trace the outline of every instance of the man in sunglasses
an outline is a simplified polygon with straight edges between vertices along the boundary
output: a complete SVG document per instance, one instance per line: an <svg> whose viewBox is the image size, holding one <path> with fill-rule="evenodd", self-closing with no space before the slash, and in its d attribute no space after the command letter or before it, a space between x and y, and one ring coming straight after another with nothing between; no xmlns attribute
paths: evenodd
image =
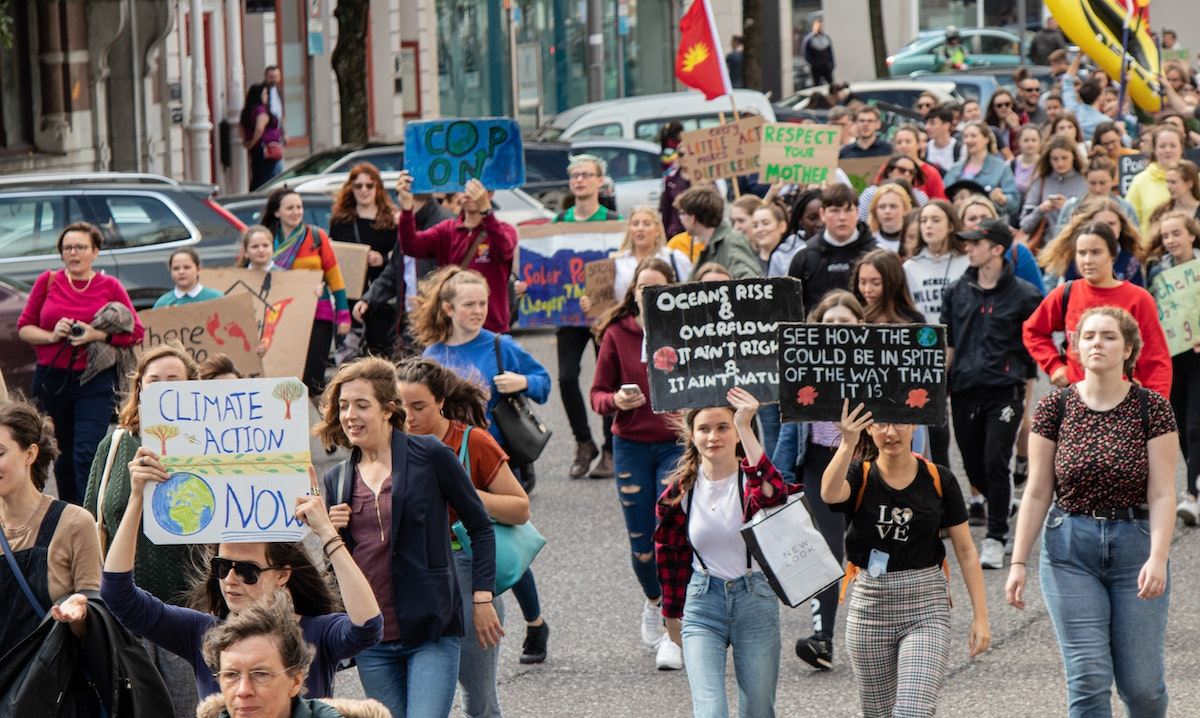
<svg viewBox="0 0 1200 718"><path fill-rule="evenodd" d="M1017 80L1017 103L1018 113L1023 113L1029 118L1029 122L1041 125L1046 122L1048 118L1045 110L1040 103L1042 92L1042 86L1036 78L1026 76Z"/></svg>

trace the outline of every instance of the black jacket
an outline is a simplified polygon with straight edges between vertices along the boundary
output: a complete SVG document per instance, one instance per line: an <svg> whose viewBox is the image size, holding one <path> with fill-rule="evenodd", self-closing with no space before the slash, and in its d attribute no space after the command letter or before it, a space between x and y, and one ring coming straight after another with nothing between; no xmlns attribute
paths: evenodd
<svg viewBox="0 0 1200 718"><path fill-rule="evenodd" d="M83 592L89 597L85 638L77 639L67 624L56 621L47 615L36 629L0 659L0 716L36 716L40 718L76 718L102 715L99 704L103 700L103 715L113 718L173 715L171 697L157 670L138 638L122 627L95 592Z"/></svg>
<svg viewBox="0 0 1200 718"><path fill-rule="evenodd" d="M996 287L986 290L978 285L978 269L971 267L944 291L941 319L946 326L947 344L954 349L948 387L951 394L967 394L1023 386L1029 374L1033 362L1022 341L1022 325L1040 304L1042 297L1033 285L1015 275L1011 264L1006 263Z"/></svg>
<svg viewBox="0 0 1200 718"><path fill-rule="evenodd" d="M380 274L372 280L362 299L372 309L388 303L394 303L399 314L403 314L405 309L403 297L404 255L397 244ZM416 212L414 219L419 232L455 216L435 201L429 201ZM417 259L417 278L418 282L426 274L436 269L436 261Z"/></svg>
<svg viewBox="0 0 1200 718"><path fill-rule="evenodd" d="M464 633L462 592L481 591L495 591L495 541L492 522L456 454L435 438L392 431L392 508L390 532L391 552L391 583L401 642L410 645ZM473 559L471 587L459 587L451 553L448 508L452 506L465 526L470 537ZM323 478L324 495L329 506L350 502L361 452L355 448L350 459L332 468ZM355 544L348 528L339 533L352 553Z"/></svg>
<svg viewBox="0 0 1200 718"><path fill-rule="evenodd" d="M824 240L824 229L819 230L793 258L788 273L802 281L805 311L811 311L826 293L834 289L848 289L852 270L857 258L877 247L873 234L865 223L859 222L857 226L858 237L849 244L839 247L830 244Z"/></svg>

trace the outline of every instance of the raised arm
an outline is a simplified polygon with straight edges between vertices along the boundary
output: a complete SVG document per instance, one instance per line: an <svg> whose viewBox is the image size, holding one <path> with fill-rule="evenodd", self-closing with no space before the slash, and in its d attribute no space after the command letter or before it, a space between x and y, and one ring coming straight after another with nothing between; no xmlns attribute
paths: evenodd
<svg viewBox="0 0 1200 718"><path fill-rule="evenodd" d="M823 472L820 490L822 500L829 505L843 503L851 497L851 487L846 478L853 455L861 436L861 432L873 423L871 412L864 412L865 405L860 403L851 411L849 407L849 399L844 399L841 419L839 424L842 440L833 457Z"/></svg>

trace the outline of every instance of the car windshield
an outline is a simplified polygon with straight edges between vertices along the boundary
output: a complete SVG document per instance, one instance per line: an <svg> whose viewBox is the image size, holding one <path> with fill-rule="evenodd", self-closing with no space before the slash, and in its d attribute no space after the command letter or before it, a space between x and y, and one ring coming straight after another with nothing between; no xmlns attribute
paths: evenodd
<svg viewBox="0 0 1200 718"><path fill-rule="evenodd" d="M321 174L337 161L346 155L348 151L337 149L333 149L312 154L272 178L272 184L276 185L280 182L294 177Z"/></svg>

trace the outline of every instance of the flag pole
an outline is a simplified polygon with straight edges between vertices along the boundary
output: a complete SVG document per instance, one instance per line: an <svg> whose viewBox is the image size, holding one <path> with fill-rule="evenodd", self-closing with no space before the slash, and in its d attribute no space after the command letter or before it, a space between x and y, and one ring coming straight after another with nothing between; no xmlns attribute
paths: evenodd
<svg viewBox="0 0 1200 718"><path fill-rule="evenodd" d="M717 27L711 6L707 0L694 0L703 4L711 34L711 39L719 66L725 94L729 97L733 116L735 122L741 119L737 106L723 50L717 30ZM741 194L736 175L733 179L733 188L735 200L740 198ZM725 126L726 122L724 113L720 112L718 116L720 124Z"/></svg>

